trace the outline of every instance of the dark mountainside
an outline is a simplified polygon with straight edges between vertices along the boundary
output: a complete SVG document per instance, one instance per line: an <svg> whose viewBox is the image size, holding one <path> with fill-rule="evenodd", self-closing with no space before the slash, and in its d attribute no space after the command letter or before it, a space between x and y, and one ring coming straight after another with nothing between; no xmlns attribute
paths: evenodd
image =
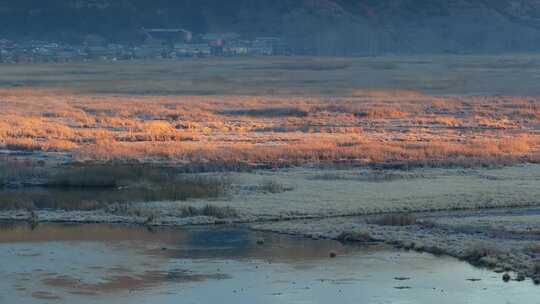
<svg viewBox="0 0 540 304"><path fill-rule="evenodd" d="M110 42L138 42L141 38L139 31L142 27L181 27L197 33L220 32L236 32L246 37L265 36L281 36L296 50L311 54L328 55L380 54L387 53L481 53L519 51L535 51L540 49L540 0L298 0L149 0L0 0L0 38L19 39L44 39L80 42L91 37L101 37Z"/></svg>

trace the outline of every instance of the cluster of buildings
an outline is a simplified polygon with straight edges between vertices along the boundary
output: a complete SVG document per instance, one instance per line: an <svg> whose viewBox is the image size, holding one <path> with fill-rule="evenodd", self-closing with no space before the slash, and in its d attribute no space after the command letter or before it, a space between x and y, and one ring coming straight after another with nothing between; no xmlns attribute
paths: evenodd
<svg viewBox="0 0 540 304"><path fill-rule="evenodd" d="M164 50L168 52L167 57L195 57L218 56L240 56L253 55L251 56L264 55L268 56L277 55L289 55L290 51L285 43L279 37L259 37L250 40L244 39L237 33L210 33L197 35L193 35L190 31L183 29L143 29L142 32L145 37L145 42L136 48L136 56L143 56L156 53Z"/></svg>
<svg viewBox="0 0 540 304"><path fill-rule="evenodd" d="M34 62L63 62L93 60L120 60L173 58L194 57L227 56L259 56L288 55L290 51L285 43L279 37L258 37L250 40L246 39L235 33L222 33L194 35L189 31L182 29L142 29L143 42L131 45L123 44L88 44L74 45L64 43L32 40L28 41L12 41L5 39L0 39L0 62L7 63Z"/></svg>

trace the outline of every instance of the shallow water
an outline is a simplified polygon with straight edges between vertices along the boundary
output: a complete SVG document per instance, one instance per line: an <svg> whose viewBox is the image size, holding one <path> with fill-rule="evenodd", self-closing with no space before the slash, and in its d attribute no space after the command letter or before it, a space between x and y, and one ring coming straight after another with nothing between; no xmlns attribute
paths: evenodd
<svg viewBox="0 0 540 304"><path fill-rule="evenodd" d="M528 281L503 283L500 275L476 268L454 259L411 252L396 251L382 246L345 246L333 241L318 241L273 234L253 232L240 227L166 229L150 230L140 227L101 225L67 225L53 224L41 225L33 230L26 225L4 224L0 226L0 303L276 303L462 303L540 303L540 289ZM337 258L328 258L331 251L337 252ZM257 240L264 240L264 244L258 244Z"/></svg>

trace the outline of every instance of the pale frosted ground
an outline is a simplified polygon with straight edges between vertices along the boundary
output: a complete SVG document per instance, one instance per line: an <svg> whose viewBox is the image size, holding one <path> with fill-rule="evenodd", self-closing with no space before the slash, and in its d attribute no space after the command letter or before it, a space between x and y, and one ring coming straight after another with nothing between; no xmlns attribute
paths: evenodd
<svg viewBox="0 0 540 304"><path fill-rule="evenodd" d="M495 169L418 169L407 171L382 171L362 169L352 169L342 170L305 168L283 169L275 171L257 171L249 173L225 173L233 182L232 189L228 195L219 199L170 202L153 202L128 205L126 209L113 215L103 211L79 211L69 212L41 210L37 212L42 220L124 222L143 221L153 214L156 224L181 224L213 222L217 219L202 217L188 219L179 218L183 208L187 206L202 207L208 205L233 208L239 213L239 218L227 220L234 221L255 221L260 220L371 214L391 212L409 212L466 209L509 207L540 206L540 165L529 164ZM27 218L26 212L16 211L5 211L0 214L0 218ZM264 184L272 183L286 190L278 193L264 192Z"/></svg>
<svg viewBox="0 0 540 304"><path fill-rule="evenodd" d="M174 210L183 205L206 205L229 206L238 210L242 216L250 218L257 217L331 216L375 213L487 208L540 205L540 165L523 165L496 169L420 169L408 171L379 171L360 169L339 170L298 168L250 173L235 173L230 175L235 184L235 190L227 198L209 201L205 200L182 202L162 202L143 204L137 208L159 210L162 215L175 214ZM292 190L279 193L266 193L256 189L270 181Z"/></svg>
<svg viewBox="0 0 540 304"><path fill-rule="evenodd" d="M413 246L417 249L437 253L444 253L467 260L471 249L489 253L473 262L504 270L514 270L529 277L540 279L535 266L540 257L534 246L540 243L540 165L527 164L518 166L492 169L418 169L407 171L379 171L363 169L336 170L332 169L299 168L245 173L226 173L233 182L231 193L224 198L210 200L190 200L182 202L157 202L129 205L120 212L110 213L106 210L96 211L76 211L40 210L36 212L40 221L101 222L143 223L153 225L180 225L275 220L284 221L252 224L251 228L321 238L338 238L340 234L362 232L382 241L403 246ZM224 219L202 216L188 218L182 217L182 209L188 206L201 207L209 205L223 207L231 207L238 211L238 217ZM370 222L376 214L385 212L415 212L420 222L403 227L379 225ZM27 211L2 211L0 219L27 219L29 215ZM278 193L264 192L265 186L271 183L277 189L289 189ZM498 208L487 210L477 210L484 208ZM314 217L321 219L305 219Z"/></svg>

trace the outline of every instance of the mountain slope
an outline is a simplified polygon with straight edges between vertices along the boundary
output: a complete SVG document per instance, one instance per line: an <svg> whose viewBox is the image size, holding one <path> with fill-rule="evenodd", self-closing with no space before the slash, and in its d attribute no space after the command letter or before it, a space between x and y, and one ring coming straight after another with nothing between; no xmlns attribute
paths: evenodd
<svg viewBox="0 0 540 304"><path fill-rule="evenodd" d="M540 49L540 1L536 0L345 0L176 0L50 0L46 1L24 0L0 0L0 37L55 39L80 41L90 34L102 36L111 41L137 41L140 27L184 27L197 33L234 31L248 37L264 35L279 36L287 40L295 49L316 54L337 55L390 53L492 52L511 51L534 51Z"/></svg>

